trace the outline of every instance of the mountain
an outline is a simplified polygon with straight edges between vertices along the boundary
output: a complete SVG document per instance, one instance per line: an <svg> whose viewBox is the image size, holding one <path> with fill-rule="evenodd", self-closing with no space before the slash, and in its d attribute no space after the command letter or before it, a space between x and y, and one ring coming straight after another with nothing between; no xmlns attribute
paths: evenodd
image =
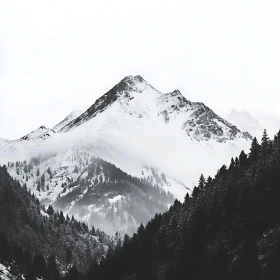
<svg viewBox="0 0 280 280"><path fill-rule="evenodd" d="M69 123L74 120L84 112L81 110L74 110L61 121L52 128L55 132L57 132L63 128L63 127Z"/></svg>
<svg viewBox="0 0 280 280"><path fill-rule="evenodd" d="M40 126L39 128L33 131L19 139L21 141L39 140L45 140L55 133L55 131L44 126Z"/></svg>
<svg viewBox="0 0 280 280"><path fill-rule="evenodd" d="M266 128L270 137L272 137L279 131L280 125L280 116L279 114L264 112L256 111L251 112L251 113L262 125L262 126Z"/></svg>
<svg viewBox="0 0 280 280"><path fill-rule="evenodd" d="M55 256L58 271L65 271L68 264L73 264L80 268L78 269L85 272L89 267L93 259L100 261L114 241L103 232L95 228L89 229L87 225L65 215L61 212L55 212L51 206L46 210L33 195L28 192L26 186L21 187L19 183L11 178L5 167L0 167L0 268L0 274L9 274L3 265L9 266L14 274L19 272L26 273L29 266L33 269L36 269L36 256L40 256L43 261ZM34 262L34 267L32 264L32 258ZM67 260L67 253L69 258Z"/></svg>
<svg viewBox="0 0 280 280"><path fill-rule="evenodd" d="M277 133L280 127L280 117L275 114L268 113L264 112L253 111L251 112L243 111L239 112L235 110L232 110L229 114L227 118L229 121L237 126L241 129L247 131L252 135L258 137L256 138L260 139L265 128L266 129L267 129L268 134L272 137L273 136Z"/></svg>
<svg viewBox="0 0 280 280"><path fill-rule="evenodd" d="M112 235L117 231L121 233L133 233L141 222L146 223L156 212L165 212L174 201L174 197L169 193L164 191L164 187L171 185L170 179L163 174L158 174L155 170L151 170L147 167L143 170L143 174L142 178L132 177L114 165L101 159L95 157L87 150L76 149L65 154L59 155L52 154L47 157L40 157L32 158L29 163L25 162L8 163L7 167L10 174L22 184L26 186L45 205L53 205L56 210L61 210L70 216L73 215L80 220L99 228ZM148 174L154 174L152 177ZM181 187L185 188L183 184Z"/></svg>
<svg viewBox="0 0 280 280"><path fill-rule="evenodd" d="M180 131L185 131L190 138L198 141L214 139L219 142L240 138L251 139L249 133L243 133L237 128L218 116L209 108L202 103L189 101L178 90L165 94L161 93L144 80L141 76L130 76L126 77L99 99L85 112L75 119L70 122L61 129L63 132L71 130L99 116L102 112L106 111L106 114L110 116L117 116L118 119L113 122L121 128L129 119L142 123L146 121L161 122ZM91 125L95 124L94 119Z"/></svg>
<svg viewBox="0 0 280 280"><path fill-rule="evenodd" d="M9 163L8 168L11 175L31 190L44 205L51 204L70 213L72 209L80 219L89 223L96 222L101 227L109 224L114 227L108 230L130 231L139 224L141 215L146 220L154 215L155 211L162 212L170 205L170 194L183 201L185 195L194 188L199 173L214 174L219 167L242 150L248 151L252 137L220 117L203 103L189 101L177 90L167 93L159 92L139 75L126 77L99 99L83 113L64 120L52 129L42 128L20 139L10 142L0 149L0 163ZM93 163L103 172L88 173ZM111 172L118 169L120 178L111 178ZM138 205L136 214L130 206L132 203ZM120 209L126 214L121 218ZM156 203L151 206L151 197ZM43 189L42 181L47 180ZM107 213L109 209L114 215ZM111 223L113 217L115 224Z"/></svg>
<svg viewBox="0 0 280 280"><path fill-rule="evenodd" d="M252 142L250 154L240 153L239 157L232 161L228 168L224 165L220 168L214 178L200 176L198 187L194 188L191 196L187 195L183 203L176 200L168 212L161 215L156 215L145 227L141 225L133 236L124 236L121 250L108 252L106 259L88 273L83 279L117 279L156 279L177 280L188 279L192 280L213 279L225 280L242 279L279 279L280 275L279 257L280 251L280 225L279 207L280 193L279 189L280 181L280 130L272 142L265 136L260 146L256 141Z"/></svg>
<svg viewBox="0 0 280 280"><path fill-rule="evenodd" d="M232 110L228 116L227 118L230 122L247 131L252 135L257 136L261 135L264 129L264 128L260 122L249 114L249 113L245 111L239 112Z"/></svg>

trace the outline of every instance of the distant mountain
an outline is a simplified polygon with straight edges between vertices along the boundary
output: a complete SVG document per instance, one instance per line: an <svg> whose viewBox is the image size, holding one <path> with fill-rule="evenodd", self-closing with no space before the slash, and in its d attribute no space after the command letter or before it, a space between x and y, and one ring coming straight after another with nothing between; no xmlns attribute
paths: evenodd
<svg viewBox="0 0 280 280"><path fill-rule="evenodd" d="M270 137L274 137L275 134L278 133L278 132L280 128L280 115L266 112L260 112L254 111L250 113L260 122L263 127L267 129L267 131Z"/></svg>
<svg viewBox="0 0 280 280"><path fill-rule="evenodd" d="M154 215L155 211L164 211L170 203L169 191L175 198L183 200L187 192L194 188L200 173L215 174L218 167L243 150L249 150L252 137L249 133L243 132L238 128L219 116L203 103L189 101L177 90L167 93L163 93L156 89L139 75L126 77L101 97L83 113L71 114L52 129L42 127L20 139L8 143L0 149L0 163L15 162L9 165L10 174L24 184L46 205L51 204L70 213L74 211L80 219L89 223L95 221L104 226L109 224L110 230L129 231L139 225L142 214L145 221ZM94 161L101 173L88 173ZM112 179L110 171L118 169L122 172L116 172L121 177ZM43 174L49 180L43 189L41 178ZM138 213L128 205L133 204L140 205L136 209ZM107 218L107 209L116 209ZM121 216L123 211L128 213L126 218ZM48 169L52 172L53 178L48 174ZM151 198L155 203L150 206ZM16 161L22 164L16 166ZM30 165L34 168L25 167Z"/></svg>
<svg viewBox="0 0 280 280"><path fill-rule="evenodd" d="M228 116L227 119L232 123L244 130L248 131L251 135L258 136L263 132L264 128L261 123L247 112L246 111L238 112L234 110L232 110Z"/></svg>
<svg viewBox="0 0 280 280"><path fill-rule="evenodd" d="M55 131L44 126L40 126L39 128L33 131L19 139L19 140L23 141L36 140L40 139L41 140L45 140L50 137L51 137L51 135L55 134Z"/></svg>
<svg viewBox="0 0 280 280"><path fill-rule="evenodd" d="M52 128L55 132L58 132L60 130L69 123L74 120L84 112L81 110L75 110L73 111L61 121Z"/></svg>
<svg viewBox="0 0 280 280"><path fill-rule="evenodd" d="M280 116L279 116L269 113L253 111L251 112L243 111L239 112L235 110L232 110L229 114L227 118L229 121L237 126L241 129L247 131L252 135L257 137L260 139L264 129L267 129L268 134L272 137L279 131L280 127Z"/></svg>

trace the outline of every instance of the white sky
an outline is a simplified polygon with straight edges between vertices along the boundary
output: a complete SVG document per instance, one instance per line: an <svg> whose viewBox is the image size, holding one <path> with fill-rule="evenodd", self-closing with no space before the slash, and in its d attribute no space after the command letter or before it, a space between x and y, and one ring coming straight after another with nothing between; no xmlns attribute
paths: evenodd
<svg viewBox="0 0 280 280"><path fill-rule="evenodd" d="M69 0L27 1L0 0L0 137L13 139L22 136L42 125L52 127L74 109L85 109L126 75L140 74L150 83L161 91L168 92L178 88L190 101L202 101L222 115L234 108L278 112L280 103L280 32L279 1L238 0L180 1L150 0L135 1L111 0L73 1Z"/></svg>

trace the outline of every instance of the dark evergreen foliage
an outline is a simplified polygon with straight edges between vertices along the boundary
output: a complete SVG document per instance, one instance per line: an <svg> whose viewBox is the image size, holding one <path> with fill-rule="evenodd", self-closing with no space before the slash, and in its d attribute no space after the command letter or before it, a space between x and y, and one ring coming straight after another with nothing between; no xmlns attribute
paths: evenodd
<svg viewBox="0 0 280 280"><path fill-rule="evenodd" d="M113 250L109 250L106 258L101 261L99 265L94 263L85 278L98 280L115 279L126 280L162 279L166 280L197 279L214 279L218 280L253 279L279 279L280 273L280 149L280 132L276 135L273 141L268 139L265 131L261 145L258 144L257 139L253 139L250 155L246 155L243 150L238 158L231 160L229 168L223 166L218 171L215 177L205 180L203 174L200 178L198 186L193 189L192 197L187 194L183 204L176 200L168 212L156 216L145 226L141 225L136 233L130 237L126 235L120 248Z"/></svg>
<svg viewBox="0 0 280 280"><path fill-rule="evenodd" d="M75 264L80 270L85 272L94 258L100 260L106 253L106 247L111 245L114 241L104 233L99 230L90 231L85 223L79 222L73 218L65 219L63 213L55 212L51 205L46 212L37 199L27 191L26 187L21 187L18 182L13 180L8 174L5 166L0 167L0 263L6 263L13 266L13 273L26 273L26 279L32 279L35 277L50 279L60 279L60 271Z"/></svg>

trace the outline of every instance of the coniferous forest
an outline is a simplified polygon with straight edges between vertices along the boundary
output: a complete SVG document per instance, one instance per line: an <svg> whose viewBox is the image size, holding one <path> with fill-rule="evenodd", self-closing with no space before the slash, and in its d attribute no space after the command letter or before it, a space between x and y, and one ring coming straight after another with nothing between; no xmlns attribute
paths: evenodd
<svg viewBox="0 0 280 280"><path fill-rule="evenodd" d="M104 280L108 279L123 280L149 280L214 279L219 280L276 279L280 279L280 132L270 141L265 130L260 144L255 137L252 142L250 152L247 154L242 151L238 157L232 159L229 166L223 165L213 178L201 176L191 195L187 194L183 203L176 200L166 213L157 215L145 225L141 225L132 236L125 235L122 240L117 238L113 240L100 232L98 237L95 230L89 230L87 226L72 219L64 219L63 214L55 213L52 209L48 209L48 216L42 218L40 205L38 201L7 174L5 166L0 169L0 260L15 266L15 270L25 275L27 279L32 279L36 276L45 279L67 279Z"/></svg>

